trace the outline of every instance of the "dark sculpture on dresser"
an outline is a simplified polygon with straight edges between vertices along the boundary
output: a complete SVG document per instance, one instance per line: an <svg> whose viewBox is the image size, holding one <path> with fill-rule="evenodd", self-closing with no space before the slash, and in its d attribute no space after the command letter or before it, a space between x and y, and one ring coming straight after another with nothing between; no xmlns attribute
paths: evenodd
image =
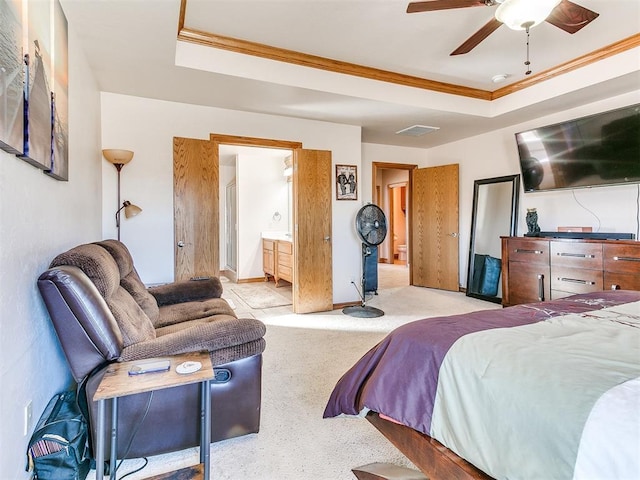
<svg viewBox="0 0 640 480"><path fill-rule="evenodd" d="M538 224L538 216L536 208L528 208L526 216L526 222L528 229L528 234L535 234L540 232L540 228Z"/></svg>

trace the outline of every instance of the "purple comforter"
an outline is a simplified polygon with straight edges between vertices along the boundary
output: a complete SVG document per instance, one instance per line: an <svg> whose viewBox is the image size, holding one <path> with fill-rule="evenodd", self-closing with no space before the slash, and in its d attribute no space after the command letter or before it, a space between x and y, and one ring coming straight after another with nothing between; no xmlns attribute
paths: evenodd
<svg viewBox="0 0 640 480"><path fill-rule="evenodd" d="M572 313L582 313L640 300L640 291L603 291L573 296L552 301L514 306L499 310L488 310L446 317L430 318L409 323L394 330L360 359L338 382L331 395L324 413L324 418L337 416L341 414L356 415L364 408L378 412L425 434L430 434L432 416L441 364L450 347L462 336L483 330L513 327L535 323L549 318Z"/></svg>

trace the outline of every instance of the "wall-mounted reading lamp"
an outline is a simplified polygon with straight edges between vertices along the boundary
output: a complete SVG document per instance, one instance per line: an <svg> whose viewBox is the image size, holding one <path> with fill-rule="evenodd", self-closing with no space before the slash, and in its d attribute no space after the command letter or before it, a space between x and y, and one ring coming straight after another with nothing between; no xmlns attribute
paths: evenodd
<svg viewBox="0 0 640 480"><path fill-rule="evenodd" d="M117 210L115 214L117 231L117 239L120 240L120 218L121 212L124 208L125 217L130 218L140 213L142 209L126 200L120 205L120 172L123 166L130 162L133 157L134 152L128 150L116 149L103 149L102 152L106 160L114 165L117 171Z"/></svg>

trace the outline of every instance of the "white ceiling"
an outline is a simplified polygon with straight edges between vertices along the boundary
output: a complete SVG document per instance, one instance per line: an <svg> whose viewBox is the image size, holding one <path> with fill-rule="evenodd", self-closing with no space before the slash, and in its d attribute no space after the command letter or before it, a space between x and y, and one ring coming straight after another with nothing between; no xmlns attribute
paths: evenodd
<svg viewBox="0 0 640 480"><path fill-rule="evenodd" d="M177 41L181 0L61 0L73 34L77 37L103 91L203 105L350 124L362 126L362 142L421 147L434 146L598 100L640 89L640 46L494 101L450 95L275 61ZM392 0L185 0L184 27L321 57L490 92L525 79L526 33L502 26L469 54L452 57L448 54L492 18L495 6L406 14L407 1ZM582 0L574 2L600 13L599 17L573 36L546 22L531 30L530 46L531 66L534 75L640 33L640 0ZM419 137L396 136L395 132L415 124L441 127L438 131ZM490 77L500 73L508 75L506 83L493 84Z"/></svg>

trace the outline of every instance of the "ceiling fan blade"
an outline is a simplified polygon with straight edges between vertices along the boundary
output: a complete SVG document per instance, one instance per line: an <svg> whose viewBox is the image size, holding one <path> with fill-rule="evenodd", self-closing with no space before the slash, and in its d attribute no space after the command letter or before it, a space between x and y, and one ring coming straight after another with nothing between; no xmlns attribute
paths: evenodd
<svg viewBox="0 0 640 480"><path fill-rule="evenodd" d="M417 13L421 12L442 10L482 6L487 6L487 2L483 0L426 0L428 1L410 2L407 8L407 13ZM489 6L491 6L490 2Z"/></svg>
<svg viewBox="0 0 640 480"><path fill-rule="evenodd" d="M485 39L498 28L503 24L493 17L492 19L479 30L466 40L466 41L450 54L450 56L465 54L469 52Z"/></svg>
<svg viewBox="0 0 640 480"><path fill-rule="evenodd" d="M599 16L599 14L593 11L567 0L563 0L552 12L546 20L546 21L563 30L571 34L575 33Z"/></svg>

